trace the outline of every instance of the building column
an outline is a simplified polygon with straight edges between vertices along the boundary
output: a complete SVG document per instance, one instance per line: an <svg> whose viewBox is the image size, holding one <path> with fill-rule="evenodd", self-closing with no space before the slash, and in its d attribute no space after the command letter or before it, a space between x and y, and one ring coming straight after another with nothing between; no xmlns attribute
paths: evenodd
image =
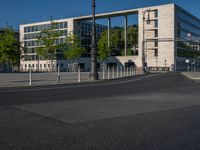
<svg viewBox="0 0 200 150"><path fill-rule="evenodd" d="M110 48L110 34L111 24L111 20L112 19L108 18L108 48ZM109 53L108 51L108 55L109 57Z"/></svg>
<svg viewBox="0 0 200 150"><path fill-rule="evenodd" d="M127 56L127 26L128 22L127 15L125 15L124 18L124 55Z"/></svg>

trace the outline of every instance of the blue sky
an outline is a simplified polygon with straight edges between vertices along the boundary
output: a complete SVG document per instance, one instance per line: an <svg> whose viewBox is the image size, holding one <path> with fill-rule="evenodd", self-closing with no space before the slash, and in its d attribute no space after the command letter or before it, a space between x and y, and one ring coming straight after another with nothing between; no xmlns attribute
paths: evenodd
<svg viewBox="0 0 200 150"><path fill-rule="evenodd" d="M5 22L9 22L7 23L17 29L18 29L19 25L24 23L37 22L47 20L49 20L51 15L52 15L54 19L58 19L72 17L76 16L89 15L91 12L91 0L0 0L0 27L5 26ZM155 5L169 3L176 3L196 16L200 18L200 0L97 0L97 13L115 11L120 10L137 8L139 7Z"/></svg>

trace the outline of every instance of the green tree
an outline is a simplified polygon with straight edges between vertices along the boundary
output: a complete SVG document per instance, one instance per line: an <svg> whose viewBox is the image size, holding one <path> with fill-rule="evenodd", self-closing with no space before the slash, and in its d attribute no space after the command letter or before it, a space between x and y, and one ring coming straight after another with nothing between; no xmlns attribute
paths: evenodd
<svg viewBox="0 0 200 150"><path fill-rule="evenodd" d="M42 30L39 37L38 38L38 43L39 47L36 48L36 51L38 55L44 57L44 59L50 60L51 63L50 70L53 71L53 60L57 59L56 58L56 54L57 50L59 50L62 46L63 45L58 42L58 37L62 35L63 34L62 31L56 30L58 28L56 28L58 23L52 21L50 25L47 29Z"/></svg>
<svg viewBox="0 0 200 150"><path fill-rule="evenodd" d="M64 55L65 59L72 61L71 62L72 65L73 61L78 61L78 58L82 57L80 56L87 50L83 47L82 47L80 38L76 35L71 34L71 35L66 37L66 41L63 45L63 46Z"/></svg>
<svg viewBox="0 0 200 150"><path fill-rule="evenodd" d="M109 56L115 55L114 52L115 50L119 50L123 46L123 42L122 37L123 33L120 27L116 27L110 30L110 45L108 48L108 31L106 30L103 32L102 32L100 40L99 40L97 45L99 58L102 60L104 60Z"/></svg>
<svg viewBox="0 0 200 150"><path fill-rule="evenodd" d="M20 44L17 37L16 38L16 33L11 26L7 26L2 32L4 33L0 34L0 64L9 66L10 68L19 67L20 59Z"/></svg>
<svg viewBox="0 0 200 150"><path fill-rule="evenodd" d="M111 50L110 49L108 46L108 35L107 37L108 32L107 31L103 31L105 32L102 32L101 37L97 45L98 51L98 55L101 61L102 60L103 61L108 57Z"/></svg>
<svg viewBox="0 0 200 150"><path fill-rule="evenodd" d="M132 49L132 47L137 45L138 43L138 27L135 25L131 26L129 26L127 32L128 43L128 47L131 47Z"/></svg>
<svg viewBox="0 0 200 150"><path fill-rule="evenodd" d="M111 42L110 41L111 45L111 49L114 50L119 50L124 48L124 38L123 33L124 35L123 30L124 32L123 28L118 27L114 27L111 31L112 31L111 34L111 40L110 38Z"/></svg>
<svg viewBox="0 0 200 150"><path fill-rule="evenodd" d="M98 46L97 44L98 49L98 53L99 57L101 60L105 60L109 55L113 56L120 55L124 55L124 28L119 27L115 27L110 30L110 47L108 47L108 33L106 29L104 32L102 32L100 40L98 42ZM128 46L128 50L127 54L129 55L133 55L137 52L134 52L132 49L134 46L135 48L138 43L138 27L135 25L131 26L129 26L127 32Z"/></svg>

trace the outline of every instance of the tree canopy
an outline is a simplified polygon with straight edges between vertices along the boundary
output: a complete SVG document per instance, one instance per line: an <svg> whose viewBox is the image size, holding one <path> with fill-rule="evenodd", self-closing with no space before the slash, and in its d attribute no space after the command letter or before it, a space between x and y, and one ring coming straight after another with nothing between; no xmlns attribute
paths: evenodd
<svg viewBox="0 0 200 150"><path fill-rule="evenodd" d="M38 38L38 43L39 47L36 48L36 51L38 55L42 56L46 59L51 60L51 61L55 59L56 55L56 51L63 45L58 42L56 41L58 41L58 37L62 35L62 32L57 30L56 31L56 27L57 23L52 21L50 26L49 28L42 31L41 32L39 37Z"/></svg>
<svg viewBox="0 0 200 150"><path fill-rule="evenodd" d="M7 64L11 67L18 66L20 62L20 44L16 36L16 33L11 26L6 27L8 28L3 29L2 34L0 34L0 64Z"/></svg>
<svg viewBox="0 0 200 150"><path fill-rule="evenodd" d="M74 60L78 59L81 55L81 54L85 52L85 48L82 47L80 38L76 35L71 35L66 37L66 41L63 48L64 54L65 59L70 60Z"/></svg>
<svg viewBox="0 0 200 150"><path fill-rule="evenodd" d="M111 29L110 30L110 45L108 48L108 32L106 29L103 33L102 31L101 37L99 41L97 46L98 48L98 54L100 59L103 60L107 58L109 56L123 55L124 47L124 28L120 27L115 27ZM131 26L129 26L127 30L128 48L128 55L133 55L134 53L135 52L131 52L133 47L134 46L138 44L138 27L135 25Z"/></svg>

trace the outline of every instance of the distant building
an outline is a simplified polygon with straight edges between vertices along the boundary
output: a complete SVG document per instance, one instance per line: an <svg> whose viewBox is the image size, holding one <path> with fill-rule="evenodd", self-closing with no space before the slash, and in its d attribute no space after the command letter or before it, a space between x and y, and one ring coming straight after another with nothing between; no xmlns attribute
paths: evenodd
<svg viewBox="0 0 200 150"><path fill-rule="evenodd" d="M27 71L30 67L34 70L37 71L49 71L50 69L50 64L47 63L48 60L46 60L40 56L37 55L36 51L36 47L38 47L39 46L37 40L37 38L42 30L47 29L51 25L51 21L46 21L48 22L42 22L30 24L22 25L20 27L20 39L23 43L22 46L23 46L27 49L26 52L22 52L21 67L21 71ZM66 37L70 34L75 34L79 36L81 40L82 46L86 48L87 52L82 55L84 61L83 63L83 67L89 69L89 60L84 58L88 58L90 55L91 36L92 28L92 23L88 21L80 22L75 21L73 18L69 18L71 19L53 20L58 24L57 26L57 30L59 30L63 31L63 35L60 36L56 42L59 43L57 44L63 43L66 41ZM53 65L55 69L58 64L60 65L61 69L62 70L66 70L69 66L69 62L65 61L64 57L64 53L60 52L57 52L56 57L58 59L54 60L54 61ZM106 26L101 25L97 25L96 29L97 33L97 39L101 38L100 37L101 32L103 32L106 28Z"/></svg>
<svg viewBox="0 0 200 150"><path fill-rule="evenodd" d="M127 34L124 34L124 56L109 57L105 62L107 65L111 64L115 66L125 66L129 62L133 62L138 69L142 70L142 68L147 67L151 71L163 70L174 71L181 71L187 69L186 59L190 60L192 69L192 63L194 60L194 54L199 51L199 44L200 30L200 19L194 16L175 4L164 4L166 5L161 5L136 9L126 10L114 12L99 14L96 15L96 19L108 18L108 26L101 25L97 25L97 34L99 38L101 32L107 29L108 31L108 43L110 43L110 36L111 22L110 18L118 16L124 16L124 33L127 33L128 19L128 15L134 14L138 16L138 44L136 50L137 52L132 56L127 55L128 46L127 39ZM30 66L35 70L39 69L40 71L48 70L49 66L46 64L46 60L40 59L34 49L38 46L36 40L37 35L51 23L49 22L43 22L21 25L20 26L20 39L23 44L28 49L26 53L22 53L23 59L21 59L21 70L28 70ZM60 37L58 42L63 42L65 36L71 32L78 34L82 40L82 45L88 49L88 55L83 56L80 61L84 69L90 68L90 53L89 53L91 41L91 22L87 21L92 19L92 16L84 16L80 17L58 20L54 21L59 23L58 29L65 31L63 37ZM68 61L63 60L63 54L58 54L57 59L53 62L56 67L58 63L65 70L68 66ZM200 69L200 60L195 60L196 64L195 65L196 69ZM191 46L191 39L194 42ZM190 45L186 45L189 41ZM188 37L189 32L191 37Z"/></svg>

